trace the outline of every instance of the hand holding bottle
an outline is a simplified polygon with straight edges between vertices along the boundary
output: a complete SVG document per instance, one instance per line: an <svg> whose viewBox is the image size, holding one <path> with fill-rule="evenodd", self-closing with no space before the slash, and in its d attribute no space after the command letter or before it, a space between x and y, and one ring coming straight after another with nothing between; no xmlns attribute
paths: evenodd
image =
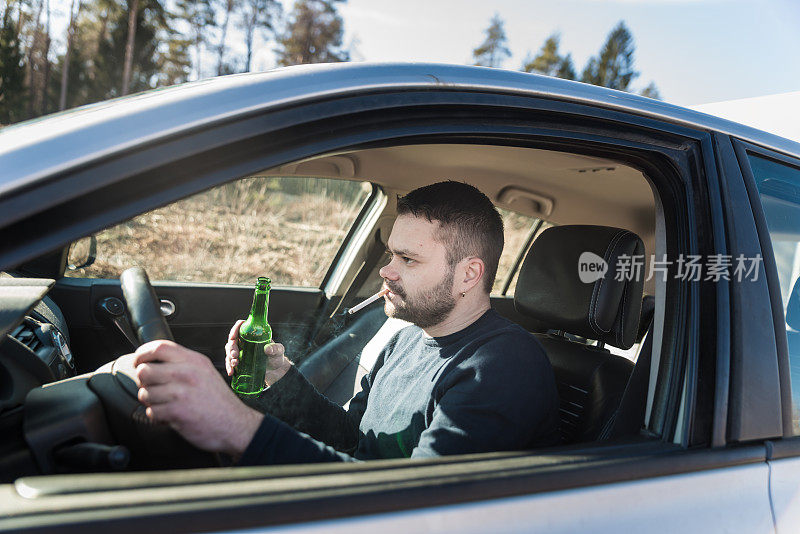
<svg viewBox="0 0 800 534"><path fill-rule="evenodd" d="M270 343L264 347L264 352L267 357L267 369L265 375L265 379L266 385L272 385L285 375L291 365L291 361L285 357L285 350L283 345L279 343ZM238 342L240 326L246 321L242 320L238 320L232 327L225 347L226 353L225 363L228 376L232 376L238 363L239 351Z"/></svg>

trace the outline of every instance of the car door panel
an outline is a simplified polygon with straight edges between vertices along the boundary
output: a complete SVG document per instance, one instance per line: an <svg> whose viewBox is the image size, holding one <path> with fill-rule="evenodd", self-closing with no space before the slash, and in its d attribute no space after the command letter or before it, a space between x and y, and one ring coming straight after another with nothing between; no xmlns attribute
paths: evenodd
<svg viewBox="0 0 800 534"><path fill-rule="evenodd" d="M270 530L275 533L312 534L349 534L355 530L366 532L399 533L423 531L430 533L458 532L462 534L545 532L552 534L562 532L631 532L670 533L746 532L754 534L775 532L767 494L768 468L761 464L597 486L526 496L369 516L356 519L322 521L305 525L293 525ZM792 520L784 523L783 532L795 531L800 510L796 510ZM800 461L794 474L800 476ZM664 506L665 496L669 496L669 506Z"/></svg>
<svg viewBox="0 0 800 534"><path fill-rule="evenodd" d="M770 475L770 493L776 525L776 531L780 534L795 532L800 524L800 458L795 457L769 461Z"/></svg>
<svg viewBox="0 0 800 534"><path fill-rule="evenodd" d="M156 486L148 473L112 473L102 478L92 475L66 475L58 477L24 477L0 501L0 529L38 528L42 531L81 531L94 530L221 531L270 527L279 532L418 532L579 532L774 532L767 491L768 472L763 445L716 451L679 451L676 446L653 441L643 442L534 452L507 452L413 461L393 460L352 465L322 464L218 470L190 470L162 473ZM43 509L49 513L44 521L39 514ZM171 506L165 509L162 499L169 499Z"/></svg>
<svg viewBox="0 0 800 534"><path fill-rule="evenodd" d="M224 348L231 326L237 319L246 318L252 301L253 289L246 286L158 282L153 284L159 299L167 299L175 305L175 312L167 319L176 342L209 356L219 369L224 369ZM68 326L79 372L88 372L113 359L134 349L108 315L99 308L99 304L108 297L122 299L121 289L117 280L83 279L65 278L60 280L50 294L68 318ZM287 346L288 355L304 350L314 323L315 313L324 301L324 292L315 288L274 287L270 293L269 320L273 330L273 338Z"/></svg>
<svg viewBox="0 0 800 534"><path fill-rule="evenodd" d="M239 319L245 319L249 313L253 297L253 288L245 286L231 286L204 284L197 285L170 283L155 284L155 289L160 297L172 300L176 306L176 313L168 321L177 342L211 357L216 366L224 367L224 346L233 323ZM325 298L324 293L318 288L279 287L271 288L269 302L268 321L273 330L273 339L285 345L289 357L305 352L317 313Z"/></svg>
<svg viewBox="0 0 800 534"><path fill-rule="evenodd" d="M794 437L767 443L768 463L770 470L770 495L776 526L776 530L779 534L797 532L797 526L800 522L800 438Z"/></svg>

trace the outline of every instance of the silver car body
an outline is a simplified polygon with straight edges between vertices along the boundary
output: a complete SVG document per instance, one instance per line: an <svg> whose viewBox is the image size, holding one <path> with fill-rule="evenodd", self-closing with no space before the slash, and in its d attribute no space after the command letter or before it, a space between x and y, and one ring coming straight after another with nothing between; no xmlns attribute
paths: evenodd
<svg viewBox="0 0 800 534"><path fill-rule="evenodd" d="M50 175L122 151L176 134L256 112L329 97L391 89L460 89L532 96L583 103L589 105L635 113L697 128L722 132L756 144L790 154L800 155L800 143L719 118L663 102L617 91L555 78L497 69L436 64L382 64L352 63L296 66L263 73L234 75L191 83L100 103L0 130L0 196Z"/></svg>
<svg viewBox="0 0 800 534"><path fill-rule="evenodd" d="M628 112L710 131L716 131L793 156L800 156L800 143L707 114L630 94L548 77L486 68L432 64L373 64L364 63L292 67L264 73L226 76L101 103L0 130L0 197L66 170L179 133L268 109L329 97L402 88L422 90L457 89L541 97ZM766 463L482 502L274 528L276 532L330 532L377 531L384 533L417 531L436 532L518 532L540 530L550 532L577 531L614 532L645 528L653 532L767 532L796 530L800 515L800 459Z"/></svg>

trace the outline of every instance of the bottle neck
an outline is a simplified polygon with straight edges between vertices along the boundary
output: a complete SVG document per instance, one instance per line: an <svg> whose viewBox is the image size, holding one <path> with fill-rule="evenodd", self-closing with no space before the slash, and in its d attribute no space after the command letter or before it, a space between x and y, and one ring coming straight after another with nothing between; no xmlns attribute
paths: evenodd
<svg viewBox="0 0 800 534"><path fill-rule="evenodd" d="M258 324L262 325L267 324L267 315L269 296L269 290L257 290L256 289L250 314L251 320L254 324Z"/></svg>

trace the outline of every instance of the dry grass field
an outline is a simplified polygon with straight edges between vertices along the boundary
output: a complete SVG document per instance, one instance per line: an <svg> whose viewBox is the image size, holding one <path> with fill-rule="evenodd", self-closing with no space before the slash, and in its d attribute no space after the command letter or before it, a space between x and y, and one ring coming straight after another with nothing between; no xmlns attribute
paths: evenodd
<svg viewBox="0 0 800 534"><path fill-rule="evenodd" d="M126 268L136 265L145 267L153 280L159 280L251 284L258 276L267 275L278 285L318 286L358 212L369 194L369 188L357 183L318 179L252 177L219 187L142 215L97 234L97 261L87 268L68 271L68 276L115 278ZM502 211L506 229L506 248L495 287L499 286L513 259L512 251L520 250L531 224L531 219Z"/></svg>
<svg viewBox="0 0 800 534"><path fill-rule="evenodd" d="M144 266L153 280L190 281L251 284L260 275L270 276L275 284L310 286L319 284L342 240L369 192L356 183L294 179L288 188L282 179L252 177L219 187L142 215L99 233L97 237L97 261L88 268L75 270L73 276L113 278L132 265Z"/></svg>

